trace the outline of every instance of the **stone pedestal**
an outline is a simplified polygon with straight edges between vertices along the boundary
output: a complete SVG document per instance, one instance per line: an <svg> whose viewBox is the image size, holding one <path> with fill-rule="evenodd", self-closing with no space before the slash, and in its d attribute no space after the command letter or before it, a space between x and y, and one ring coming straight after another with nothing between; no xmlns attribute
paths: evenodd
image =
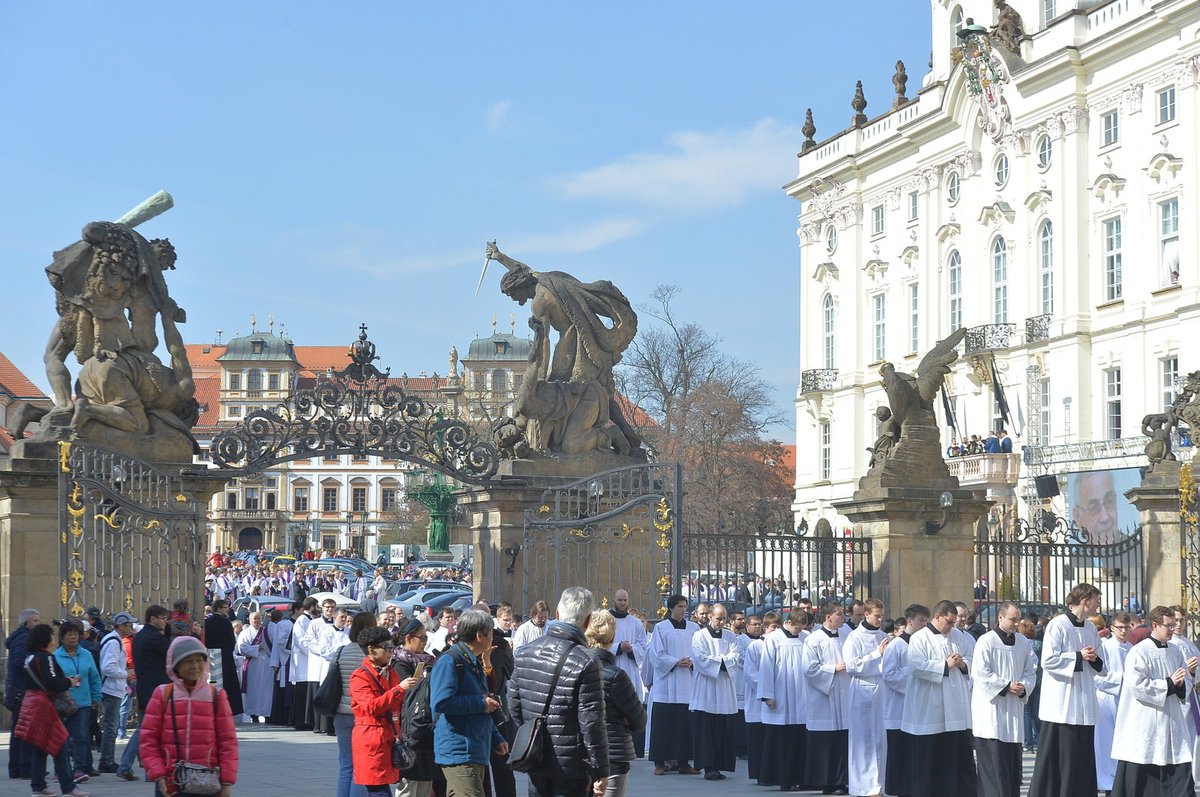
<svg viewBox="0 0 1200 797"><path fill-rule="evenodd" d="M530 568L535 583L525 584L526 556L535 554L520 549L524 540L525 512L539 506L546 491L609 469L639 463L635 460L601 452L576 457L502 461L498 475L502 481L492 486L467 488L458 494L459 503L468 511L468 530L456 532L454 543L470 543L474 549L474 590L476 598L494 602L501 599L512 601L516 613L527 614L529 607L524 605L528 588L528 602L545 599L553 609L558 597L553 585L545 582L546 567ZM556 567L561 574L587 571L588 561L566 561L560 558ZM610 585L600 583L598 578L582 580L579 585L593 589L599 602ZM580 545L569 548L571 557L587 556L590 546ZM632 595L643 585L623 583ZM661 574L655 573L647 580L650 585ZM541 536L550 532L539 528L534 533ZM642 608L656 609L657 605ZM600 562L595 565L598 574Z"/></svg>
<svg viewBox="0 0 1200 797"><path fill-rule="evenodd" d="M1176 461L1164 461L1159 463L1144 477L1141 485L1126 492L1126 498L1139 510L1143 535L1143 577L1147 600L1142 609L1147 612L1156 605L1171 606L1182 602L1181 587L1183 576L1181 553L1183 548L1179 481L1180 463Z"/></svg>
<svg viewBox="0 0 1200 797"><path fill-rule="evenodd" d="M855 533L872 539L873 570L871 593L884 601L889 615L898 615L908 604L919 603L931 608L941 599L970 601L973 596L975 527L992 503L974 492L957 488L956 483L938 487L914 487L862 486L849 501L835 504L835 508L855 524ZM939 505L939 495L946 490L954 498L946 525L935 534L926 533L926 521L942 522L943 510Z"/></svg>

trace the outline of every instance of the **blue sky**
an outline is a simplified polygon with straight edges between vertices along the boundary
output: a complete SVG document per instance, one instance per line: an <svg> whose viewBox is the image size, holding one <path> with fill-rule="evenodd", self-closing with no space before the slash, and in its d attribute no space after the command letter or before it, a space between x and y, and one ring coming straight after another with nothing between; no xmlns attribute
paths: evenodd
<svg viewBox="0 0 1200 797"><path fill-rule="evenodd" d="M12 4L0 29L0 71L5 118L0 130L0 256L7 298L0 326L0 349L44 388L41 350L55 318L52 291L43 273L53 251L76 241L85 222L116 217L161 188L173 193L177 207L140 228L149 237L169 237L179 252L178 270L168 275L172 294L189 315L183 334L193 343L250 331L250 317L274 315L298 345L349 343L363 321L392 372L446 371L446 351L489 333L493 313L505 329L514 311L521 332L528 312L500 294L495 266L478 298L473 296L486 240L540 270L565 270L584 280L611 279L638 306L660 282L682 286L677 310L723 338L726 351L759 364L788 423L799 373L797 205L779 189L794 176L805 109L813 107L820 141L848 125L855 79L863 79L871 117L890 106L894 62L909 64L911 97L929 59L929 5L919 1L689 2L451 4L262 2ZM772 434L791 443L792 429L779 425Z"/></svg>

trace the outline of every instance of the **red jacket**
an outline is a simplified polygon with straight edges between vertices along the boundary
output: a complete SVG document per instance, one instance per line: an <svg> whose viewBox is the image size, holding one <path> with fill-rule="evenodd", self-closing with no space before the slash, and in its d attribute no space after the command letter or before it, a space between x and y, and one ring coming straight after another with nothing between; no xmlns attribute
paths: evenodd
<svg viewBox="0 0 1200 797"><path fill-rule="evenodd" d="M180 760L202 766L219 766L221 784L236 784L239 760L237 735L228 699L224 691L208 685L209 669L206 659L203 674L191 694L173 669L176 644L189 638L181 637L172 643L167 655L167 670L172 682L156 688L149 701L141 724L139 753L149 781L154 781L161 777L171 778L175 764ZM175 724L177 722L180 745L176 747ZM169 711L173 705L174 723Z"/></svg>
<svg viewBox="0 0 1200 797"><path fill-rule="evenodd" d="M355 721L352 737L352 751L354 782L361 785L377 785L397 783L400 779L400 772L392 763L392 753L404 692L400 685L400 676L389 666L382 676L368 658L364 658L362 666L351 674L349 693ZM373 679L362 667L377 675Z"/></svg>
<svg viewBox="0 0 1200 797"><path fill-rule="evenodd" d="M20 710L19 719L13 735L52 756L57 755L69 736L64 725L58 715L51 699L46 693L35 689L30 689L25 694Z"/></svg>

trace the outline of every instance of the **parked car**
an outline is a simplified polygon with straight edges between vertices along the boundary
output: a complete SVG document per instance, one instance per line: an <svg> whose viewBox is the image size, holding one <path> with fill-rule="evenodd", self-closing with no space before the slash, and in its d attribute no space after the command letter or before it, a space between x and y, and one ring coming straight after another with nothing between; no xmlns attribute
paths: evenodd
<svg viewBox="0 0 1200 797"><path fill-rule="evenodd" d="M269 612L275 609L279 609L287 613L293 601L285 597L275 596L247 596L236 599L231 606L231 615L245 623L249 621L249 615L254 612Z"/></svg>
<svg viewBox="0 0 1200 797"><path fill-rule="evenodd" d="M431 616L435 616L446 608L466 610L474 603L473 593L454 590L438 596L427 599L424 603L419 603L414 606L414 612L424 611Z"/></svg>
<svg viewBox="0 0 1200 797"><path fill-rule="evenodd" d="M310 594L308 597L316 599L319 604L323 604L326 600L331 599L335 602L338 608L344 608L353 613L357 613L363 610L362 605L357 601L340 593L334 592L316 592Z"/></svg>
<svg viewBox="0 0 1200 797"><path fill-rule="evenodd" d="M355 578L358 571L363 569L359 566L346 560L339 560L328 559L310 563L317 570L339 571L349 578ZM373 570L363 570L364 576L369 573L373 574Z"/></svg>
<svg viewBox="0 0 1200 797"><path fill-rule="evenodd" d="M385 590L386 598L395 598L404 596L424 587L432 588L436 587L447 588L466 588L459 582L435 579L426 582L420 579L405 579L387 583Z"/></svg>
<svg viewBox="0 0 1200 797"><path fill-rule="evenodd" d="M418 605L425 606L439 596L450 594L456 597L464 595L471 596L471 590L458 586L454 587L436 587L419 589L401 596L393 601L387 601L387 603L394 603L402 609L407 616L411 616L414 611L414 607Z"/></svg>

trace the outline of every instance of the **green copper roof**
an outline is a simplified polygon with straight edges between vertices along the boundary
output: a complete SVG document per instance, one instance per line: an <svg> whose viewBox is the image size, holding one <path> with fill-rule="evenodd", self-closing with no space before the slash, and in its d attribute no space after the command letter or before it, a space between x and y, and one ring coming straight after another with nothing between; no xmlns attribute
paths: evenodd
<svg viewBox="0 0 1200 797"><path fill-rule="evenodd" d="M465 361L527 361L533 343L530 339L518 337L512 334L497 333L487 338L479 338L472 341Z"/></svg>
<svg viewBox="0 0 1200 797"><path fill-rule="evenodd" d="M224 353L216 359L220 362L271 361L286 361L298 364L291 341L271 334L257 331L246 336L235 338L230 340Z"/></svg>

